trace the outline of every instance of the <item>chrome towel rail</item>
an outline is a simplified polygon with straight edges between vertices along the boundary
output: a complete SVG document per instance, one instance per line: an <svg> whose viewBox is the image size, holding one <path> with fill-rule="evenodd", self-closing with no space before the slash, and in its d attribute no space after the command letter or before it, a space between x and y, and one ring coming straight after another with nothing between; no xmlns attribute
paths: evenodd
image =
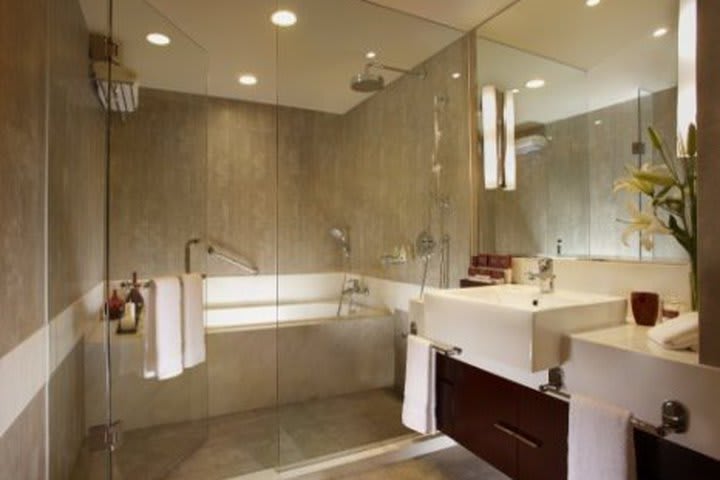
<svg viewBox="0 0 720 480"><path fill-rule="evenodd" d="M436 344L432 344L431 347L437 352L449 357L458 355L462 354L462 350L460 347L452 346L443 346Z"/></svg>
<svg viewBox="0 0 720 480"><path fill-rule="evenodd" d="M686 407L680 402L673 400L666 400L661 407L662 425L656 425L637 418L633 416L630 421L634 427L645 432L661 437L665 437L672 433L680 434L687 432L689 421L689 413ZM563 374L561 368L554 368L549 371L549 379L548 383L538 386L540 391L567 400L571 399L571 394L563 390Z"/></svg>
<svg viewBox="0 0 720 480"><path fill-rule="evenodd" d="M455 346L451 346L441 345L437 343L430 341L431 345L431 348L437 352L447 356L454 356L462 354L462 348ZM411 335L418 336L417 326L415 322L411 322L410 327L410 332L401 334L402 338L407 339Z"/></svg>

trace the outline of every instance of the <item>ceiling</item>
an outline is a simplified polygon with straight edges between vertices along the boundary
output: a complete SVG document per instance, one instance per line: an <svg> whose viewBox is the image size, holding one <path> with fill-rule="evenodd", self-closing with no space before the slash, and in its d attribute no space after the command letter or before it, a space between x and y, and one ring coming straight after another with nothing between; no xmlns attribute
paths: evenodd
<svg viewBox="0 0 720 480"><path fill-rule="evenodd" d="M600 4L592 8L585 6L585 0L522 0L480 28L479 35L533 53L553 59L582 69L589 70L641 38L646 38L659 26L673 27L677 24L678 0L602 0Z"/></svg>
<svg viewBox="0 0 720 480"><path fill-rule="evenodd" d="M677 0L604 0L596 7L588 8L583 0L524 0L485 24L478 31L478 53L477 72L479 85L493 84L502 89L520 88L516 103L518 123L531 122L547 122L594 110L637 97L638 90L656 91L672 87L677 84ZM524 88L525 82L534 78L542 78L547 82L544 88L533 90ZM669 34L655 39L652 34L660 26L669 27Z"/></svg>
<svg viewBox="0 0 720 480"><path fill-rule="evenodd" d="M476 27L518 0L445 0L441 1L435 0L369 0L370 2L446 25L467 32Z"/></svg>
<svg viewBox="0 0 720 480"><path fill-rule="evenodd" d="M460 31L361 0L192 0L124 0L116 3L114 36L122 46L122 62L138 72L141 85L151 87L266 103L270 103L334 113L344 113L371 95L350 91L349 79L361 71L366 62L365 53L370 50L377 52L377 59L389 65L411 69L462 36ZM104 32L106 21L102 3L95 0L80 0L90 29ZM288 28L276 28L270 21L270 15L278 8L290 9L297 14L298 24ZM145 42L145 35L150 32L163 32L173 40L168 47L157 47ZM258 77L258 84L251 87L239 85L237 79L243 73L252 73ZM388 72L383 74L388 82L398 78L399 74Z"/></svg>

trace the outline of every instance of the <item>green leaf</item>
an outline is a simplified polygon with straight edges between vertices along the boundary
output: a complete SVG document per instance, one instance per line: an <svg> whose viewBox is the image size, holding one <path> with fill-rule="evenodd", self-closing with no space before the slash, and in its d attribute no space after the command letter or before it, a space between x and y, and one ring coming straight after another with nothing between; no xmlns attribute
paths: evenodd
<svg viewBox="0 0 720 480"><path fill-rule="evenodd" d="M648 127L648 132L650 136L651 140L652 143L655 149L661 152L663 148L663 144L657 131L652 127Z"/></svg>

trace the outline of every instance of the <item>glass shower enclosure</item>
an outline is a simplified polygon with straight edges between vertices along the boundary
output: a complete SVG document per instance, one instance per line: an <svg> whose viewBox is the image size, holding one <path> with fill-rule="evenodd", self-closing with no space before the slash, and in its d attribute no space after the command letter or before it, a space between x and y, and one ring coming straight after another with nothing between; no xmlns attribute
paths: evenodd
<svg viewBox="0 0 720 480"><path fill-rule="evenodd" d="M86 18L97 18L95 30L110 33L112 61L106 72L95 72L107 112L105 297L126 300L142 296L143 310L136 325L124 318L96 322L85 342L85 424L90 430L83 459L72 478L185 479L226 479L316 464L351 452L416 439L400 422L408 299L419 294L423 268L428 265L428 285L457 281L463 275L470 246L464 220L470 216L467 67L471 43L459 31L358 0L218 2L208 9L191 0L110 0L110 10L84 6ZM205 356L202 362L165 377L147 374L148 352L166 337L152 338L147 326L165 322L158 285L188 274L201 275ZM417 258L412 252L419 233L447 237L448 249L441 268L439 255ZM285 29L271 24L271 14L279 10L294 10L298 23ZM350 78L359 74L375 80L375 89L361 91ZM339 26L337 18L354 18L352 25ZM156 323L147 317L154 307Z"/></svg>

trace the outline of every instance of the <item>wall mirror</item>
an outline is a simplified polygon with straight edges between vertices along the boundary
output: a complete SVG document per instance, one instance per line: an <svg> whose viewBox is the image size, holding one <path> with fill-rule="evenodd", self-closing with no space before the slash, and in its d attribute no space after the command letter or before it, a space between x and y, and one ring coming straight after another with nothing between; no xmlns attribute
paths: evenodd
<svg viewBox="0 0 720 480"><path fill-rule="evenodd" d="M518 255L547 255L665 261L683 260L686 255L671 236L658 236L651 251L642 249L637 233L622 240L630 208L644 209L640 195L613 192L613 181L625 175L626 164L638 167L647 162L661 162L652 147L646 128L654 126L672 146L676 143L677 81L678 72L677 35L678 0L591 3L577 0L523 0L477 28L478 137L482 164L488 164L483 156L483 88L492 86L502 105L514 104L515 183L505 188L488 189L480 182L479 239L488 251Z"/></svg>

